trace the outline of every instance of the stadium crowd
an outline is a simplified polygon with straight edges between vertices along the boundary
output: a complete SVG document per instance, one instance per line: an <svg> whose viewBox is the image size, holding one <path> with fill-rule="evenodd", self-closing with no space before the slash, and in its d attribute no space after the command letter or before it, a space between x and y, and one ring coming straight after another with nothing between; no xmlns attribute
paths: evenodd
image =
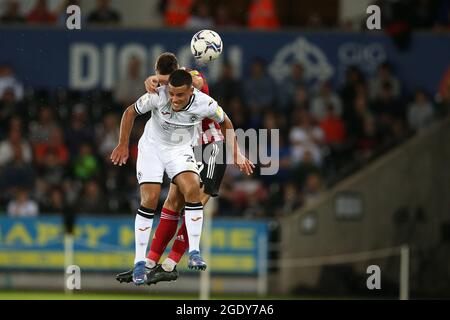
<svg viewBox="0 0 450 320"><path fill-rule="evenodd" d="M313 85L306 80L303 65L293 64L290 76L278 84L266 71L266 63L255 58L243 82L234 76L232 66L225 64L218 82L210 84L211 95L219 101L237 128L280 129L279 171L276 176L255 175L245 178L234 166L229 166L222 185L220 200L220 214L229 216L268 217L287 214L314 200L323 191L367 162L426 126L436 118L447 115L450 106L450 85L444 86L441 92L425 92L419 89L412 93L404 89L393 68L387 63L380 65L376 76L368 78L355 66L347 70L345 82L335 87L329 82ZM140 76L142 64L136 57L129 61L129 71L111 92L97 91L83 93L62 89L52 92L25 87L9 65L0 65L0 211L13 216L32 216L42 213L58 213L70 207L81 213L112 214L134 212L139 204L139 191L134 172L137 153L137 143L147 119L138 119L131 140L131 156L126 168L112 167L109 156L117 141L121 112L144 92L143 80ZM258 0L246 1L237 11L225 1L159 0L162 27L191 28L195 29L233 27L255 29L277 29L286 27L337 28L346 29L346 25L327 20L318 13L311 13L308 20L288 18L284 9L292 5L294 1ZM374 1L382 7L385 28L402 46L406 34L413 29L450 30L450 0ZM67 6L82 3L77 0L62 1L56 10L50 10L47 0L36 0L33 8L24 15L19 0L5 0L0 25L65 25ZM110 0L98 0L92 12L81 12L87 25L121 25L123 14L111 6ZM166 187L161 196L163 201L167 191Z"/></svg>
<svg viewBox="0 0 450 320"><path fill-rule="evenodd" d="M288 0L217 0L213 1L199 0L158 0L157 13L160 17L161 27L191 28L196 29L246 27L252 29L264 29L274 30L287 27L302 27L317 29L330 28L334 29L339 28L365 31L365 17L362 13L360 21L339 21L337 14L327 14L326 9L323 13L318 6L314 6L310 10L308 1ZM83 19L88 26L103 25L121 25L125 14L116 9L110 4L110 0L98 0L95 8L91 11L85 13L83 9L83 2L79 0L61 0L59 7L50 9L48 0L36 0L33 8L25 14L21 8L22 0L8 0L4 2L3 14L0 18L0 24L5 25L20 24L65 26L66 16L66 8L70 5L79 5L82 11ZM379 5L383 13L383 25L385 30L394 37L403 34L415 29L426 29L436 31L450 31L450 0L374 0L375 4ZM338 12L338 2L330 2L334 12Z"/></svg>
<svg viewBox="0 0 450 320"><path fill-rule="evenodd" d="M396 77L394 68L387 63L380 65L375 76L367 77L356 67L348 68L344 82L336 86L328 82L314 85L305 80L304 67L293 63L290 77L277 84L266 71L266 63L255 58L243 83L234 76L232 67L225 63L219 80L210 84L211 95L219 101L237 128L280 129L279 172L274 176L254 175L246 178L235 166L229 165L221 189L219 215L253 218L285 215L313 201L325 190L348 174L430 124L434 119L446 116L450 109L450 81L440 91L429 93L419 89L410 94L403 88L401 79ZM138 118L130 142L130 159L125 167L112 166L109 157L118 140L121 112L145 91L143 81L139 76L141 65L138 59L131 59L126 77L111 91L80 92L61 89L54 91L39 90L25 87L9 65L0 65L0 191L0 212L6 212L11 216L32 216L44 213L59 213L71 207L79 213L104 214L125 214L135 211L139 205L139 190L135 175L137 143L147 120L146 116ZM160 201L165 199L168 183L164 186Z"/></svg>

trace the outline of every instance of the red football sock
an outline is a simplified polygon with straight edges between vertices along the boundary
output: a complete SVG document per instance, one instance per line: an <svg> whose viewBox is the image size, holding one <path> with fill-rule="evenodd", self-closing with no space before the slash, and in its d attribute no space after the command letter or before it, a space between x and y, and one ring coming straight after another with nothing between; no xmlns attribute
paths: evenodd
<svg viewBox="0 0 450 320"><path fill-rule="evenodd" d="M153 237L150 250L148 254L147 258L157 263L164 252L168 244L174 236L177 229L179 216L176 212L163 208L161 214L160 221Z"/></svg>
<svg viewBox="0 0 450 320"><path fill-rule="evenodd" d="M186 227L185 222L183 216L183 221L181 226L178 231L176 239L173 244L172 248L168 256L171 259L177 263L180 261L183 255L188 248L189 246L188 236Z"/></svg>

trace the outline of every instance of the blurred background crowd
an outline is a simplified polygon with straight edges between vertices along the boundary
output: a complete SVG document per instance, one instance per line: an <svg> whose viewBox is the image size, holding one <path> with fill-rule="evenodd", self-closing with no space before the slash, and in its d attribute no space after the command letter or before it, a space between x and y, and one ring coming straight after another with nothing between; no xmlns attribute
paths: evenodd
<svg viewBox="0 0 450 320"><path fill-rule="evenodd" d="M241 78L236 77L231 66L226 61L218 81L209 83L211 96L218 100L237 128L280 129L279 172L276 176L262 176L257 173L246 178L234 166L229 166L220 193L220 215L254 218L283 216L316 200L321 193L368 162L426 127L436 119L447 115L450 108L450 80L436 92L427 92L419 88L405 90L393 64L382 63L374 76L368 77L356 67L348 67L344 81L336 85L326 82L313 85L306 80L304 66L292 63L290 76L279 83L268 74L266 61L255 57ZM135 175L137 144L147 119L143 117L136 122L130 142L130 159L125 167L113 167L108 157L118 141L120 118L123 110L145 92L142 75L142 61L135 57L129 61L127 74L118 82L113 90L81 92L61 88L53 91L27 87L8 64L0 65L0 191L0 210L11 216L33 216L43 213L58 213L70 207L81 213L122 214L135 211L139 204L139 190ZM220 28L224 27L276 29L282 27L299 27L356 29L362 22L338 22L337 17L326 16L327 10L301 17L306 10L290 10L297 7L297 1L245 1L246 5L232 5L227 1L166 0L158 3L156 14L160 15L161 27L191 28ZM417 0L413 1L378 1L386 13L382 18L388 26L387 31L400 39L412 29L450 30L450 1ZM19 1L4 1L0 24L50 24L62 26L66 19L65 7L80 1L69 1L50 11L49 1L39 0L25 13ZM106 0L98 0L93 11L82 13L88 24L120 24L124 16ZM168 191L166 186L161 196L163 201ZM338 2L330 1L330 7Z"/></svg>
<svg viewBox="0 0 450 320"><path fill-rule="evenodd" d="M220 194L221 214L247 216L252 218L287 214L316 198L324 190L377 156L429 125L433 120L448 114L450 107L450 82L439 92L425 92L419 89L407 95L403 94L402 83L388 63L380 65L375 77L366 79L356 67L348 68L345 82L336 87L327 82L311 88L303 77L303 67L299 64L293 64L291 75L281 83L276 83L265 70L265 62L255 59L244 82L235 78L231 67L226 65L218 81L211 84L211 95L219 101L237 128L280 129L279 170L277 176L261 176L257 173L250 177L244 177L234 165L228 167ZM136 81L122 80L111 92L95 91L83 93L61 89L55 92L25 88L9 66L3 65L0 70L0 188L5 191L0 195L0 204L10 215L31 216L40 212L57 213L67 204L75 205L80 213L125 213L138 207L139 193L135 175L138 139L142 133L147 117L141 117L135 124L130 144L131 156L125 168L111 165L109 157L118 140L121 112L145 91L142 78L137 78L140 64L138 58L130 60L128 77Z"/></svg>
<svg viewBox="0 0 450 320"><path fill-rule="evenodd" d="M128 27L133 26L133 14L141 13L149 17L148 21L145 26L159 27L190 28L198 29L207 28L285 29L289 27L296 27L320 29L366 30L365 22L362 18L366 10L361 10L360 15L361 19L350 18L340 15L340 11L350 11L338 0L329 0L325 7L322 2L315 2L303 0L167 0L150 1L144 7L141 3L131 11L122 12L114 6L115 1L105 0L90 1L84 0L42 0L34 1L2 0L0 10L1 14L0 23L4 25L19 24L42 24L60 26L65 26L66 20L66 8L70 5L78 5L82 8L83 19L89 26L96 25L122 25ZM370 1L362 0L360 8L365 8L369 2L379 5L383 13L383 23L385 31L395 34L416 29L425 29L437 31L450 31L450 0L386 0Z"/></svg>

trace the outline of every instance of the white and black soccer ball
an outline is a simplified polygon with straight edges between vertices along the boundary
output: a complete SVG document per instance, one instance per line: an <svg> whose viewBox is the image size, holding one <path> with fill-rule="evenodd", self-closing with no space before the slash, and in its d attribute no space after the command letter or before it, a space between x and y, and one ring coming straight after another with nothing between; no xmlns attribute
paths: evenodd
<svg viewBox="0 0 450 320"><path fill-rule="evenodd" d="M191 51L194 57L198 62L202 63L206 63L213 60L217 59L223 51L223 43L219 34L214 31L210 30L201 30L195 34L192 38L191 43Z"/></svg>

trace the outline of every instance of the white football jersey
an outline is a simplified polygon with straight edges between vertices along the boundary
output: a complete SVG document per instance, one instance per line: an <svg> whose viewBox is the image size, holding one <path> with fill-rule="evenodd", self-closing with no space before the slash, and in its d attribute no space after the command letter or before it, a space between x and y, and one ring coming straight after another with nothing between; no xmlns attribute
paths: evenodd
<svg viewBox="0 0 450 320"><path fill-rule="evenodd" d="M173 111L169 97L168 86L162 86L157 88L157 93L147 93L140 97L135 104L135 111L141 115L151 111L152 113L151 119L146 124L143 136L147 139L164 145L177 146L188 144L193 144L198 135L201 130L201 123L204 118L209 118L221 124L224 120L224 113L222 109L214 99L199 90L195 89L186 107L179 111Z"/></svg>

